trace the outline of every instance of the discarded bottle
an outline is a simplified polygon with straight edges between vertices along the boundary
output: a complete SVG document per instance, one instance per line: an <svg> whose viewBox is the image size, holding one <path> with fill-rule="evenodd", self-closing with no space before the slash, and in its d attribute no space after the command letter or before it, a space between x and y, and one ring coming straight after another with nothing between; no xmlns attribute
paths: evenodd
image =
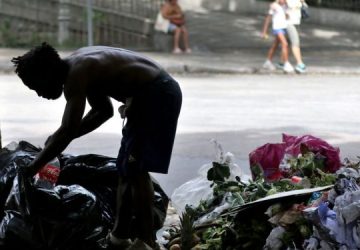
<svg viewBox="0 0 360 250"><path fill-rule="evenodd" d="M60 174L60 163L58 159L59 158L54 158L54 159L45 165L35 176L35 185L39 187L47 189L51 189L54 188L57 182L59 174Z"/></svg>
<svg viewBox="0 0 360 250"><path fill-rule="evenodd" d="M302 180L302 178L298 176L292 176L291 179L292 182L295 183L300 183Z"/></svg>

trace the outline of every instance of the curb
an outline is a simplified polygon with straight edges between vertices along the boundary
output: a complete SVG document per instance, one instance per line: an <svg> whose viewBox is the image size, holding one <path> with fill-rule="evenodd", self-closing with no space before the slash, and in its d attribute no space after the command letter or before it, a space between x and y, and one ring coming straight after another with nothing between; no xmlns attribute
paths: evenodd
<svg viewBox="0 0 360 250"><path fill-rule="evenodd" d="M237 75L235 74L242 75L299 75L296 73L285 73L280 70L271 71L267 70L257 67L221 67L211 66L195 65L183 63L169 64L163 66L165 70L171 74L181 74L185 75L198 74L210 74ZM347 67L323 67L316 66L312 67L309 67L308 71L303 75L360 75L360 67L355 67L351 68ZM9 62L5 61L0 62L0 73L7 74L14 73L13 65Z"/></svg>
<svg viewBox="0 0 360 250"><path fill-rule="evenodd" d="M197 66L184 64L182 65L176 65L164 67L166 71L172 74L208 74L213 74L236 75L236 74L243 75L300 75L302 74L294 72L292 73L286 73L280 70L271 71L263 69L259 67L252 67L230 68L221 68L215 67ZM306 72L301 75L360 75L360 68L354 67L355 68L341 67L335 67L331 68L325 67L311 67Z"/></svg>
<svg viewBox="0 0 360 250"><path fill-rule="evenodd" d="M0 73L8 74L13 73L14 73L14 69L13 65L9 62L0 62Z"/></svg>

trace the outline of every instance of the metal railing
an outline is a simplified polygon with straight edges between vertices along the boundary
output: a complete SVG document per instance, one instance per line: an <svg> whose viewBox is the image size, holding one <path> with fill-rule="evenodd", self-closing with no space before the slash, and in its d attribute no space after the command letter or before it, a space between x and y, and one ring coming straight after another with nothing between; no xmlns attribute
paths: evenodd
<svg viewBox="0 0 360 250"><path fill-rule="evenodd" d="M23 46L37 42L40 40L48 40L53 41L57 30L57 18L58 14L56 1L36 0L30 1L8 0L0 0L0 30L1 36L0 43L4 46Z"/></svg>
<svg viewBox="0 0 360 250"><path fill-rule="evenodd" d="M154 20L162 2L161 0L140 0L136 1L126 0L117 1L113 0L104 1L98 0L93 0L93 9L94 15L93 19L94 33L94 43L97 44L110 45L124 47L150 48L152 44L151 38ZM85 42L87 38L87 33L85 29L84 6L86 6L86 0L79 0L69 3L71 11L72 23L70 24L72 36L76 37L77 41Z"/></svg>
<svg viewBox="0 0 360 250"><path fill-rule="evenodd" d="M0 0L0 45L12 46L25 46L45 40L55 43L58 41L59 31L60 26L66 29L68 40L62 45L69 46L82 46L87 44L87 25L86 10L87 0ZM164 0L92 0L93 4L93 20L94 44L110 45L123 47L136 48L147 48L152 46L152 42L151 38L153 27L153 23L163 1ZM60 22L69 22L64 26Z"/></svg>

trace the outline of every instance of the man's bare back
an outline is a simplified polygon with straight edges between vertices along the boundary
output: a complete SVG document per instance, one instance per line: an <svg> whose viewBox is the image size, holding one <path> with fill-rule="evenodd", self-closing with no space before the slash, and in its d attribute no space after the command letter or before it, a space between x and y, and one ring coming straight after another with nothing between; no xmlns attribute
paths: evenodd
<svg viewBox="0 0 360 250"><path fill-rule="evenodd" d="M107 96L115 99L124 102L125 98L133 96L144 88L147 84L151 83L162 70L162 68L152 60L130 51L118 48L102 46L95 46L80 48L68 57L64 59L70 67L69 74L64 86L65 96L68 88L73 89L73 85L82 84L86 84L88 92L93 92L102 93Z"/></svg>

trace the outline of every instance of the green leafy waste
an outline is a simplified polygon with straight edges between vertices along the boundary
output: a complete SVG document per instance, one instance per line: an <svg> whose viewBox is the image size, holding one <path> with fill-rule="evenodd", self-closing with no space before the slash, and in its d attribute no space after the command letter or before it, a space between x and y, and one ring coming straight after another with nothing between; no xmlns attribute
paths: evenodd
<svg viewBox="0 0 360 250"><path fill-rule="evenodd" d="M212 168L208 169L207 177L213 189L213 198L209 200L203 201L196 207L186 206L186 212L190 214L195 221L204 215L210 212L221 204L225 199L231 204L230 208L241 206L245 204L273 194L306 188L326 186L334 184L336 180L336 175L331 173L325 173L324 169L325 158L319 154L315 154L306 148L302 148L302 154L296 157L289 158L286 163L287 167L284 178L274 182L266 182L260 168L256 180L243 180L237 176L235 181L228 180L231 174L229 163L212 162ZM206 229L196 233L200 236L200 243L197 245L198 249L207 249L211 250L228 249L254 249L264 245L264 242L271 229L270 224L263 221L259 221L260 217L251 219L248 223L241 225L234 223L234 216L229 214L220 216ZM285 234L284 242L290 245L293 239L309 233L309 228L303 224L299 224L296 230L291 230ZM291 176L297 176L301 178L300 182L296 183L291 180ZM301 227L302 233L298 232Z"/></svg>

